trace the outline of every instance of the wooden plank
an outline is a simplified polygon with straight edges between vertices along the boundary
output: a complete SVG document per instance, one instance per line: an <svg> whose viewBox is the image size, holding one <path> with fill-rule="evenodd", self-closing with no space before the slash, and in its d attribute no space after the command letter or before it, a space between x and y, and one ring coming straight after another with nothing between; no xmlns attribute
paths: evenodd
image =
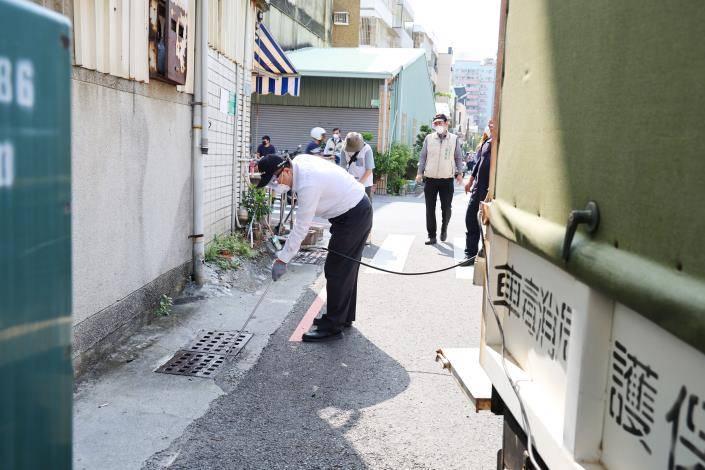
<svg viewBox="0 0 705 470"><path fill-rule="evenodd" d="M486 410L490 410L491 404L492 384L480 364L479 355L479 348L442 348L437 350L436 355L436 362L440 362L443 368L448 370L452 374L467 397L471 400L475 407L476 412Z"/></svg>

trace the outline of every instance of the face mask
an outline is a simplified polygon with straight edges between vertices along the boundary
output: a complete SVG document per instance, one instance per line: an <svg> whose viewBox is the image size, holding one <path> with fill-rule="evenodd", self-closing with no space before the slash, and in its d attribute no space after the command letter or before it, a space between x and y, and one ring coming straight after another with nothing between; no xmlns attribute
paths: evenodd
<svg viewBox="0 0 705 470"><path fill-rule="evenodd" d="M492 135L491 134L489 126L485 126L487 127L484 130L484 132L488 137Z"/></svg>
<svg viewBox="0 0 705 470"><path fill-rule="evenodd" d="M339 134L338 133L334 133L333 136L334 139L338 139L339 138Z"/></svg>
<svg viewBox="0 0 705 470"><path fill-rule="evenodd" d="M267 184L267 187L277 194L280 195L286 193L292 189L287 185L279 183L277 178L273 177L269 184Z"/></svg>
<svg viewBox="0 0 705 470"><path fill-rule="evenodd" d="M284 194L290 191L292 189L288 186L283 184L275 184L274 186L270 186L270 190L271 188L275 194L279 195Z"/></svg>
<svg viewBox="0 0 705 470"><path fill-rule="evenodd" d="M434 126L434 130L439 134L441 134L445 133L446 127L442 125L436 125L438 126Z"/></svg>

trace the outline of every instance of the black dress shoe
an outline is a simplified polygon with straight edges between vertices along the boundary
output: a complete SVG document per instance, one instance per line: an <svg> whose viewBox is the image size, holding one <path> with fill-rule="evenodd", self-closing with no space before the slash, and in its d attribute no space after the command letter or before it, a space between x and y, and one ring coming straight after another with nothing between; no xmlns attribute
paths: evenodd
<svg viewBox="0 0 705 470"><path fill-rule="evenodd" d="M315 329L303 334L302 339L305 342L322 342L340 339L343 337L343 332L339 329Z"/></svg>
<svg viewBox="0 0 705 470"><path fill-rule="evenodd" d="M435 245L437 242L436 238L434 237L430 238L425 242L425 245Z"/></svg>
<svg viewBox="0 0 705 470"><path fill-rule="evenodd" d="M445 242L447 238L447 227L446 229L445 227L441 229L440 237L441 241Z"/></svg>

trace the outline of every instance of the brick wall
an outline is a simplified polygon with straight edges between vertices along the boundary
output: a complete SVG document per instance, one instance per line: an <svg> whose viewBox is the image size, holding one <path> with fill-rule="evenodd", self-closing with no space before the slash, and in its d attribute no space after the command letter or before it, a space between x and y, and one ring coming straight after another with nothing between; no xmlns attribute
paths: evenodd
<svg viewBox="0 0 705 470"><path fill-rule="evenodd" d="M349 25L333 25L332 34L332 43L333 47L359 47L360 21L360 0L334 0L333 5L333 12L349 12Z"/></svg>

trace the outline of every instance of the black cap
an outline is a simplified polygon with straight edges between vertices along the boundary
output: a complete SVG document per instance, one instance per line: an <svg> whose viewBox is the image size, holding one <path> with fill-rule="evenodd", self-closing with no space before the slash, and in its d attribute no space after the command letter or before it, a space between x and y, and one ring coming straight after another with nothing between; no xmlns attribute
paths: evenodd
<svg viewBox="0 0 705 470"><path fill-rule="evenodd" d="M282 157L272 154L262 157L257 163L258 170L261 174L261 178L257 186L259 188L266 186L271 180L277 170L284 166L285 161Z"/></svg>
<svg viewBox="0 0 705 470"><path fill-rule="evenodd" d="M441 120L445 122L449 121L448 120L447 116L445 114L441 113L434 115L433 121Z"/></svg>

